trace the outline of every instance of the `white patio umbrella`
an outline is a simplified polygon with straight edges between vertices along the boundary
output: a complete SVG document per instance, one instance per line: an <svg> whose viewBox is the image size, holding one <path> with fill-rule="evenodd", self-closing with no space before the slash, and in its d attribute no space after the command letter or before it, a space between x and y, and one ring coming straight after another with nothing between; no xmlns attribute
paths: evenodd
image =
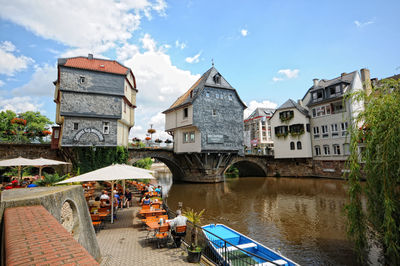
<svg viewBox="0 0 400 266"><path fill-rule="evenodd" d="M40 157L41 158L34 159L32 160L32 164L30 164L36 167L39 167L39 177L41 178L42 169L47 166L53 165L70 164L69 162L60 161L49 159L44 158Z"/></svg>
<svg viewBox="0 0 400 266"><path fill-rule="evenodd" d="M92 171L78 176L67 179L57 183L58 184L62 184L74 182L104 181L110 181L111 183L111 223L113 223L113 210L114 194L113 190L114 186L114 182L118 180L135 179L156 179L150 174L154 172L152 171L135 167L129 165L123 164L114 164L109 166Z"/></svg>
<svg viewBox="0 0 400 266"><path fill-rule="evenodd" d="M20 179L21 174L21 170L22 166L30 166L34 165L32 163L33 160L25 158L21 157L14 158L12 159L8 159L0 161L0 165L1 167L16 166L18 167L18 179Z"/></svg>

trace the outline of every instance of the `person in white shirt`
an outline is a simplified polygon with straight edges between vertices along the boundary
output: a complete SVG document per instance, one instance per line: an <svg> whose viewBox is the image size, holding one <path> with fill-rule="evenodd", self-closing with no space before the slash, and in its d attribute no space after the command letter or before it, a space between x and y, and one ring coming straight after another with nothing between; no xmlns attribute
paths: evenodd
<svg viewBox="0 0 400 266"><path fill-rule="evenodd" d="M176 229L177 226L186 226L187 218L188 217L183 216L180 209L176 211L177 216L175 218L171 220L167 220L167 224L168 222L172 229L171 233L174 239L176 246L179 248L181 244L181 237L184 237L186 234L186 232L180 233L176 233L175 229Z"/></svg>
<svg viewBox="0 0 400 266"><path fill-rule="evenodd" d="M107 191L103 191L103 193L100 197L100 200L110 200L110 196L109 198Z"/></svg>

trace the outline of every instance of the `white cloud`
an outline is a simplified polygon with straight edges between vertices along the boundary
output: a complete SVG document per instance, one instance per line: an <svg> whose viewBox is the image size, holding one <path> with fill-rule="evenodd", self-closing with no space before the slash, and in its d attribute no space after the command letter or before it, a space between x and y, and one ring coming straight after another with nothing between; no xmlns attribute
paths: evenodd
<svg viewBox="0 0 400 266"><path fill-rule="evenodd" d="M294 70L288 69L282 69L277 72L280 74L282 74L287 77L286 78L290 79L297 78L299 73L299 70L297 69L292 69Z"/></svg>
<svg viewBox="0 0 400 266"><path fill-rule="evenodd" d="M275 82L283 81L283 78L275 77L274 76L272 80Z"/></svg>
<svg viewBox="0 0 400 266"><path fill-rule="evenodd" d="M362 28L364 27L375 23L375 18L371 20L363 23L357 20L354 21L354 23L358 28Z"/></svg>
<svg viewBox="0 0 400 266"><path fill-rule="evenodd" d="M248 30L246 29L242 29L240 32L243 37L246 37L248 34Z"/></svg>
<svg viewBox="0 0 400 266"><path fill-rule="evenodd" d="M1 80L0 81L0 87L4 86L5 84L5 82Z"/></svg>
<svg viewBox="0 0 400 266"><path fill-rule="evenodd" d="M122 46L123 47L119 47L116 49L117 59L120 61L124 61L129 59L133 57L137 54L139 53L139 47L133 44L129 44L127 43Z"/></svg>
<svg viewBox="0 0 400 266"><path fill-rule="evenodd" d="M244 118L246 119L255 109L260 107L263 108L270 108L275 109L277 108L277 104L268 100L265 100L261 102L257 102L255 99L248 104L247 105L248 108L244 110Z"/></svg>
<svg viewBox="0 0 400 266"><path fill-rule="evenodd" d="M282 81L285 79L293 79L298 77L299 73L299 69L295 69L291 70L292 69L282 69L278 71L278 75L279 74L283 77L274 77L272 78L273 82L277 82Z"/></svg>
<svg viewBox="0 0 400 266"><path fill-rule="evenodd" d="M179 40L176 40L175 45L176 47L182 50L186 47L186 43L178 41Z"/></svg>
<svg viewBox="0 0 400 266"><path fill-rule="evenodd" d="M22 55L16 55L13 53L18 52L16 48L13 43L8 41L5 41L0 43L0 74L4 74L9 76L13 76L16 72L21 71L27 68L29 64L33 63L34 61L33 59Z"/></svg>
<svg viewBox="0 0 400 266"><path fill-rule="evenodd" d="M51 66L46 64L42 66L35 66L35 71L32 76L31 80L26 84L18 88L12 89L12 93L17 96L29 95L32 96L44 96L53 97L54 93L54 84L52 83L57 77L57 70L56 66Z"/></svg>
<svg viewBox="0 0 400 266"><path fill-rule="evenodd" d="M193 63L197 63L199 62L199 58L201 54L201 52L199 52L199 53L195 55L192 57L187 57L185 60L186 62L191 64Z"/></svg>
<svg viewBox="0 0 400 266"><path fill-rule="evenodd" d="M192 75L189 71L181 70L172 64L170 56L163 51L162 46L158 47L156 43L148 33L144 39L147 41L142 41L142 48L146 51L136 53L130 58L122 62L127 66L132 68L134 74L137 82L137 87L139 91L137 97L137 108L135 111L135 125L131 132L130 138L137 137L143 139L152 122L155 128L160 135L153 136L166 136L164 130L164 121L159 118L165 115L160 113L165 110L198 79L201 75Z"/></svg>
<svg viewBox="0 0 400 266"><path fill-rule="evenodd" d="M0 98L0 111L11 110L17 113L19 113L29 111L40 111L40 107L44 105L39 103L34 99L33 98L28 96L23 96L25 97L16 97L8 99Z"/></svg>
<svg viewBox="0 0 400 266"><path fill-rule="evenodd" d="M26 28L41 37L58 41L71 47L84 48L91 50L96 49L96 47L107 47L111 44L122 43L126 41L132 37L132 32L138 29L143 15L150 19L153 11L163 16L167 6L164 0L157 0L153 1L145 0L125 0L83 1L77 0L73 1L55 0L50 2L45 0L31 1L15 0L13 1L2 1L0 12L0 17L13 22Z"/></svg>

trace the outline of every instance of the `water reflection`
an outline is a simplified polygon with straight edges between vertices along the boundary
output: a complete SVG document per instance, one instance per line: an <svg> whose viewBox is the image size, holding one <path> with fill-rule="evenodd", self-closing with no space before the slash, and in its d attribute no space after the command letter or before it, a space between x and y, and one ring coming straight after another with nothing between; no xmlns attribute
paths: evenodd
<svg viewBox="0 0 400 266"><path fill-rule="evenodd" d="M244 178L229 180L225 183L211 184L172 184L172 179L164 178L159 180L163 187L164 192L169 191L167 201L170 208L176 209L179 202L183 202L183 206L193 208L197 210L206 209L203 221L205 223L223 223L247 235L268 246L279 250L284 254L303 265L355 265L356 261L349 242L347 241L345 227L346 221L342 212L346 199L346 185L344 181L336 180L314 179L272 178Z"/></svg>

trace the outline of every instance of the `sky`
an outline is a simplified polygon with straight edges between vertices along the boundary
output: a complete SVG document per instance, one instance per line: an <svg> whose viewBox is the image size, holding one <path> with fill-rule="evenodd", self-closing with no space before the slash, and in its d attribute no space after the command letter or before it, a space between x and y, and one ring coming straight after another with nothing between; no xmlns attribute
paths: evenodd
<svg viewBox="0 0 400 266"><path fill-rule="evenodd" d="M151 124L158 131L154 136L164 140L170 136L164 132L165 117L162 113L204 73L210 68L213 60L216 68L237 91L248 107L243 115L247 116L257 107L276 108L290 98L294 100L301 99L312 84L312 78L333 79L342 73L367 68L371 70L371 77L383 78L400 73L400 15L400 1L323 1L305 0L301 1L281 0L197 0L50 0L0 0L0 110L12 110L18 113L30 110L40 112L55 121L54 82L57 78L57 58L65 57L84 56L91 52L97 58L116 60L132 69L136 79L138 92L135 114L135 124L130 133L131 138L138 137L143 139Z"/></svg>

